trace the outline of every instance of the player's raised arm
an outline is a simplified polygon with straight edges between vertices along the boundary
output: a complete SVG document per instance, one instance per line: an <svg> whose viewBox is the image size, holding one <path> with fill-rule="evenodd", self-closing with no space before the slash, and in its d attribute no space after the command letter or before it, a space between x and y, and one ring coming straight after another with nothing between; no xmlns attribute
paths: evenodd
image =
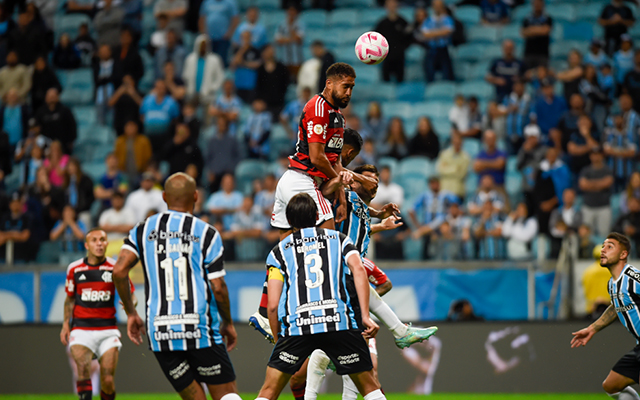
<svg viewBox="0 0 640 400"><path fill-rule="evenodd" d="M403 225L401 218L394 215L391 215L380 222L371 226L371 234L383 231L395 229Z"/></svg>
<svg viewBox="0 0 640 400"><path fill-rule="evenodd" d="M572 333L573 337L571 341L571 347L573 348L586 345L596 333L613 323L617 319L617 315L613 305L609 305L609 306L598 319L586 328Z"/></svg>

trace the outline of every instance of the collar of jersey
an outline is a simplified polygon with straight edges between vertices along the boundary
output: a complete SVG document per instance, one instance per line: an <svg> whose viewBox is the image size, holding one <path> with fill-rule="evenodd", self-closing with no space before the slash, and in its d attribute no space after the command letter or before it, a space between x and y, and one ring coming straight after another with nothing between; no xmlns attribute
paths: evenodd
<svg viewBox="0 0 640 400"><path fill-rule="evenodd" d="M104 261L101 263L93 265L88 262L88 257L85 257L83 260L84 264L90 267L96 267L101 266L104 262ZM106 262L106 257L105 260Z"/></svg>
<svg viewBox="0 0 640 400"><path fill-rule="evenodd" d="M333 109L338 110L340 109L336 107L330 102L321 94L318 95L328 104L329 104Z"/></svg>

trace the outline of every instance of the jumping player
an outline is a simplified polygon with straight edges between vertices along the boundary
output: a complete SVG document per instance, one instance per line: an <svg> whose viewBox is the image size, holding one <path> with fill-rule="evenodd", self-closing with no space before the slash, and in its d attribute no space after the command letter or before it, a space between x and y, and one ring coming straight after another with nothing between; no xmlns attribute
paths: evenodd
<svg viewBox="0 0 640 400"><path fill-rule="evenodd" d="M633 390L630 386L640 381L640 320L637 316L640 312L640 270L627 263L630 249L630 241L626 236L615 232L609 234L603 244L600 259L600 265L608 269L611 274L611 278L608 283L608 289L612 303L597 320L586 328L572 333L571 348L585 346L595 334L615 321L617 315L620 321L636 339L636 347L620 359L612 368L602 385L604 390L610 397L620 400L636 400L640 399L637 392Z"/></svg>
<svg viewBox="0 0 640 400"><path fill-rule="evenodd" d="M63 345L69 345L70 353L77 367L77 392L80 400L90 400L92 396L91 366L94 356L99 360L101 389L100 396L101 400L112 400L116 397L114 378L115 371L121 346L120 333L116 326L116 312L114 301L116 292L112 277L115 261L105 256L108 243L106 233L99 229L92 229L85 236L86 257L69 264L65 288L67 296L64 303L64 317L60 338ZM134 289L130 281L125 280L123 290L127 292L135 304L135 296L131 293Z"/></svg>
<svg viewBox="0 0 640 400"><path fill-rule="evenodd" d="M143 321L138 315L126 290L126 284L129 271L140 259L144 270L146 292L146 329L150 347L170 383L184 400L204 400L206 396L200 383L206 383L213 400L241 400L237 393L234 370L227 352L235 348L237 337L231 316L227 287L224 278L223 249L221 236L214 228L191 214L198 197L195 180L182 172L170 175L165 184L163 196L169 211L151 216L132 229L121 250L114 272L114 280L128 317L128 336L136 344L141 344L145 330Z"/></svg>
<svg viewBox="0 0 640 400"><path fill-rule="evenodd" d="M374 337L379 327L368 316L368 284L365 271L358 251L349 238L334 230L315 228L318 210L314 200L304 192L291 198L286 210L288 221L293 228L293 233L276 245L267 258L269 273L268 307L269 321L277 340L267 368L265 381L257 400L273 400L277 398L292 374L296 372L314 349L321 348L334 362L339 375L349 374L366 400L380 400L385 398L373 373L371 359L364 336Z"/></svg>

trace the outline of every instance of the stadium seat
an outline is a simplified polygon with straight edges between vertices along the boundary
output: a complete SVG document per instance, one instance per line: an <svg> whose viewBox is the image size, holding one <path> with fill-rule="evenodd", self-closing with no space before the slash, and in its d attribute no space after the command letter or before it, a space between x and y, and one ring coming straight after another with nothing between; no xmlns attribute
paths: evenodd
<svg viewBox="0 0 640 400"><path fill-rule="evenodd" d="M418 63L422 63L424 59L425 55L425 49L420 46L415 45L410 47L409 47L406 52L406 59L408 63L416 62Z"/></svg>
<svg viewBox="0 0 640 400"><path fill-rule="evenodd" d="M435 169L434 164L428 158L420 156L411 156L403 159L399 162L398 167L398 176L412 176L416 174L422 175L424 177L428 177L432 175Z"/></svg>
<svg viewBox="0 0 640 400"><path fill-rule="evenodd" d="M583 4L576 6L576 15L575 13L576 20L582 21L583 20L590 20L594 22L600 17L602 10L604 6L602 2L588 2Z"/></svg>
<svg viewBox="0 0 640 400"><path fill-rule="evenodd" d="M465 182L465 189L466 197L469 198L475 194L478 187L479 182L478 175L473 172L469 172L466 177Z"/></svg>
<svg viewBox="0 0 640 400"><path fill-rule="evenodd" d="M361 10L357 24L364 27L366 26L370 28L368 29L373 29L378 22L386 16L386 11L381 8L371 8L365 8ZM344 2L346 3L352 0L348 0Z"/></svg>
<svg viewBox="0 0 640 400"><path fill-rule="evenodd" d="M546 13L550 16L555 20L564 20L571 21L575 20L576 16L576 9L573 5L569 4L551 4L546 7Z"/></svg>
<svg viewBox="0 0 640 400"><path fill-rule="evenodd" d="M331 26L340 28L342 29L353 26L354 22L358 20L358 10L354 9L338 9L333 10L329 16L328 21ZM357 37L353 39L355 43ZM341 34L335 36L343 36Z"/></svg>
<svg viewBox="0 0 640 400"><path fill-rule="evenodd" d="M530 4L525 4L527 5L522 5L515 8L511 15L511 20L516 22L516 23L520 22L525 18L529 16L532 12L532 8Z"/></svg>
<svg viewBox="0 0 640 400"><path fill-rule="evenodd" d="M78 126L80 127L84 126L93 125L97 123L97 114L96 110L94 106L79 106L75 107L72 107L72 111L76 120Z"/></svg>
<svg viewBox="0 0 640 400"><path fill-rule="evenodd" d="M275 10L273 11L262 11L260 14L260 19L263 24L267 27L276 27L280 25L284 21L286 17L285 15L285 11L281 10ZM273 36L268 36L271 37Z"/></svg>
<svg viewBox="0 0 640 400"><path fill-rule="evenodd" d="M243 179L247 179L254 180L252 179L262 178L266 173L268 165L265 161L258 160L252 159L245 159L240 162L237 166L235 171L235 175L237 180Z"/></svg>
<svg viewBox="0 0 640 400"><path fill-rule="evenodd" d="M495 88L487 82L483 81L475 81L473 82L469 82L459 86L458 92L466 97L469 96L474 95L481 99L487 100L493 97L495 92Z"/></svg>
<svg viewBox="0 0 640 400"><path fill-rule="evenodd" d="M445 100L452 101L457 91L457 87L455 83L446 81L437 82L429 83L426 88L424 97L426 101L441 100Z"/></svg>
<svg viewBox="0 0 640 400"><path fill-rule="evenodd" d="M479 43L495 43L499 41L501 37L501 29L494 27L477 25L469 28L467 34L467 38L470 42Z"/></svg>
<svg viewBox="0 0 640 400"><path fill-rule="evenodd" d="M378 165L379 167L388 166L390 169L392 176L396 175L398 171L398 163L397 159L390 157L381 157L378 161Z"/></svg>
<svg viewBox="0 0 640 400"><path fill-rule="evenodd" d="M511 23L511 24L503 27L501 33L502 39L510 39L514 41L522 41L521 30L522 29L521 24L515 23Z"/></svg>
<svg viewBox="0 0 640 400"><path fill-rule="evenodd" d="M265 240L258 238L259 239L251 238L245 238L235 242L235 255L237 261L257 261L264 257L265 251Z"/></svg>
<svg viewBox="0 0 640 400"><path fill-rule="evenodd" d="M410 82L419 81L424 81L424 70L423 66L416 63L406 65L405 70L405 80Z"/></svg>
<svg viewBox="0 0 640 400"><path fill-rule="evenodd" d="M55 17L55 26L56 42L63 33L67 33L73 41L77 35L78 29L80 25L84 23L88 24L91 29L92 24L90 19L87 15L83 14L66 14Z"/></svg>
<svg viewBox="0 0 640 400"><path fill-rule="evenodd" d="M493 61L493 60L498 58L502 58L503 54L501 44L494 44L492 45L487 45L480 49L481 53L481 56L479 60ZM516 48L516 54L520 53L520 49Z"/></svg>
<svg viewBox="0 0 640 400"><path fill-rule="evenodd" d="M336 3L337 6L342 7L365 8L363 9L376 7L376 5L375 1L371 0L342 0Z"/></svg>
<svg viewBox="0 0 640 400"><path fill-rule="evenodd" d="M594 35L593 28L593 23L585 21L581 21L571 22L566 21L562 24L563 30L563 39L566 40L590 41Z"/></svg>
<svg viewBox="0 0 640 400"><path fill-rule="evenodd" d="M519 173L517 166L518 161L516 156L510 156L507 158L506 165L506 171L509 172L515 172Z"/></svg>
<svg viewBox="0 0 640 400"><path fill-rule="evenodd" d="M481 15L479 8L474 6L463 6L456 9L455 13L455 17L465 25L474 25L479 23Z"/></svg>
<svg viewBox="0 0 640 400"><path fill-rule="evenodd" d="M396 91L395 95L397 100L401 101L416 102L421 102L424 98L425 87L424 83L410 82L412 83L401 83L396 86Z"/></svg>
<svg viewBox="0 0 640 400"><path fill-rule="evenodd" d="M403 102L386 102L382 104L383 114L390 118L392 117L409 118L409 114L411 113L411 103Z"/></svg>
<svg viewBox="0 0 640 400"><path fill-rule="evenodd" d="M463 61L469 61L474 62L482 58L483 58L482 53L484 46L485 45L473 43L469 43L458 46L454 54L456 63Z"/></svg>
<svg viewBox="0 0 640 400"><path fill-rule="evenodd" d="M317 28L323 28L327 23L327 12L324 10L315 9L311 10L307 10L301 13L299 18L302 25L306 27L310 31ZM310 32L305 31L305 36L307 36ZM319 32L324 33L323 30Z"/></svg>
<svg viewBox="0 0 640 400"><path fill-rule="evenodd" d="M373 84L363 85L357 86L354 92L359 99L363 101L374 101L372 100L387 102L393 102L397 98L396 91L396 85L389 83L379 83Z"/></svg>
<svg viewBox="0 0 640 400"><path fill-rule="evenodd" d="M40 244L36 258L36 263L47 264L58 264L60 252L61 252L61 244L58 242L49 241L45 241Z"/></svg>
<svg viewBox="0 0 640 400"><path fill-rule="evenodd" d="M437 134L440 141L440 148L443 149L446 147L450 140L451 134L451 122L446 118L435 118L431 120L432 126L434 130Z"/></svg>
<svg viewBox="0 0 640 400"><path fill-rule="evenodd" d="M563 41L559 42L551 43L550 48L550 58L555 59L566 60L569 50L576 49L580 51L584 54L588 49L589 45L589 41Z"/></svg>
<svg viewBox="0 0 640 400"><path fill-rule="evenodd" d="M476 157L477 155L481 150L481 146L479 140L476 139L466 138L463 141L462 149L469 154L469 155L472 159Z"/></svg>
<svg viewBox="0 0 640 400"><path fill-rule="evenodd" d="M486 76L491 66L491 61L487 60L483 60L476 63L470 64L466 76L467 80L483 80Z"/></svg>
<svg viewBox="0 0 640 400"><path fill-rule="evenodd" d="M88 163L82 163L82 168L83 172L91 178L94 182L98 182L103 175L105 174L106 170L106 166L104 160L97 161L93 161Z"/></svg>
<svg viewBox="0 0 640 400"><path fill-rule="evenodd" d="M402 241L404 260L411 260L415 261L422 260L423 246L423 240L415 240L410 238Z"/></svg>
<svg viewBox="0 0 640 400"><path fill-rule="evenodd" d="M88 68L83 68L71 71L59 72L57 76L65 75L64 79L65 83L60 98L61 102L68 105L81 104L87 104L92 102L94 93L92 70Z"/></svg>
<svg viewBox="0 0 640 400"><path fill-rule="evenodd" d="M440 101L430 101L426 102L418 103L413 106L409 115L410 118L418 118L423 116L427 116L431 118L437 118L444 115L444 116L448 115L449 110L452 106L452 102Z"/></svg>
<svg viewBox="0 0 640 400"><path fill-rule="evenodd" d="M341 35L335 35L339 37L339 44L342 46L347 46L350 48L349 53L354 57L353 60L355 60L355 45L356 41L364 32L362 28L354 28L350 29L345 29L341 30Z"/></svg>
<svg viewBox="0 0 640 400"><path fill-rule="evenodd" d="M276 138L270 139L269 160L273 161L277 160L282 154L292 154L294 150L294 145L292 140L288 138Z"/></svg>
<svg viewBox="0 0 640 400"><path fill-rule="evenodd" d="M522 174L516 171L511 172L507 172L505 176L505 188L510 197L517 199L522 193Z"/></svg>
<svg viewBox="0 0 640 400"><path fill-rule="evenodd" d="M357 82L361 82L372 83L379 82L381 78L381 70L380 66L371 66L362 64L360 65L356 64L354 67L356 74L357 78ZM358 93L357 91L362 87L360 86L355 89L354 93ZM355 53L351 53L354 55L355 59Z"/></svg>
<svg viewBox="0 0 640 400"><path fill-rule="evenodd" d="M255 0L254 5L258 7L261 10L277 10L279 9L281 5L279 0Z"/></svg>

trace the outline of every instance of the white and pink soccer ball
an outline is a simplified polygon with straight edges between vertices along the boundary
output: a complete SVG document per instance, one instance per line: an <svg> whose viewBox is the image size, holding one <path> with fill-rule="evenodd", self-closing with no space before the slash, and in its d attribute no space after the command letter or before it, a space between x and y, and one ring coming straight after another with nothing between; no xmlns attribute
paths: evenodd
<svg viewBox="0 0 640 400"><path fill-rule="evenodd" d="M377 32L371 31L363 33L357 40L355 47L355 52L358 59L365 64L373 65L382 62L386 57L389 51L389 46L388 42L384 36Z"/></svg>

